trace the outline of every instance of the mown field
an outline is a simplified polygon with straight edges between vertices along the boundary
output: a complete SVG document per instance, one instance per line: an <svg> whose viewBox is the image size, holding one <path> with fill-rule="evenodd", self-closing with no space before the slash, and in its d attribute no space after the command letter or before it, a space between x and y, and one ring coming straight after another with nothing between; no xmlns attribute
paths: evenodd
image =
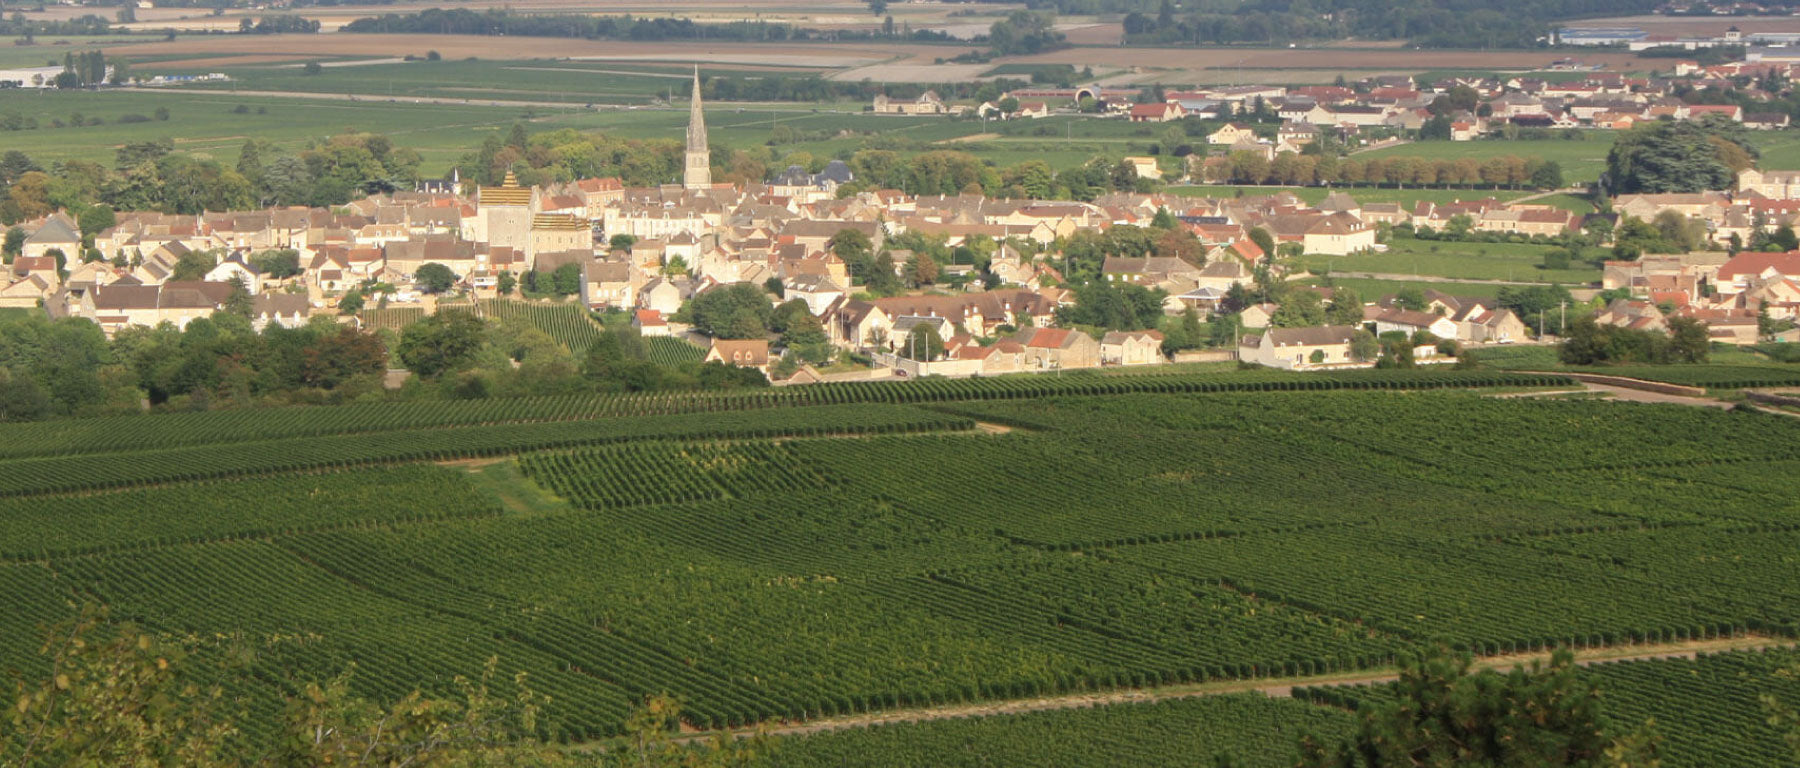
<svg viewBox="0 0 1800 768"><path fill-rule="evenodd" d="M1565 180L1569 185L1582 185L1596 181L1605 167L1606 158L1613 142L1613 131L1583 130L1584 140L1553 139L1539 140L1512 140L1492 139L1464 142L1433 141L1429 142L1415 142L1357 154L1358 159L1402 156L1435 159L1482 159L1509 155L1540 158L1557 162L1562 168Z"/></svg>
<svg viewBox="0 0 1800 768"><path fill-rule="evenodd" d="M681 697L694 727L801 719L948 703L1384 667L1401 653L1442 640L1491 655L1567 644L1591 648L1751 634L1792 636L1800 589L1788 472L1800 462L1799 425L1781 416L1602 402L1497 400L1443 386L1548 384L1555 379L1478 371L1360 372L1307 376L1261 371L1212 371L1151 376L1010 377L716 393L395 404L164 415L0 426L0 594L14 609L0 616L0 664L33 669L34 633L86 597L157 631L233 639L259 649L229 690L249 712L269 713L299 681L330 677L355 660L357 689L382 698L445 683L495 655L551 696L546 733L576 741L615 733L632 703L661 690ZM1216 715L1262 734L1205 736L1174 744L1278 744L1260 723L1329 728L1330 717L1228 701ZM1173 735L1194 718L1156 726ZM466 471L478 456L502 462Z"/></svg>

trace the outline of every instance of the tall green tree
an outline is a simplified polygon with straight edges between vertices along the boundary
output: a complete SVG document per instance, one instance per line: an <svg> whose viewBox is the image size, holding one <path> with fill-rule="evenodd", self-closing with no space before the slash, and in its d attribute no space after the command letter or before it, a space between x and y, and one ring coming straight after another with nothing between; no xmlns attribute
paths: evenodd
<svg viewBox="0 0 1800 768"><path fill-rule="evenodd" d="M1406 664L1401 671L1395 700L1366 705L1357 710L1357 732L1347 741L1334 744L1314 736L1303 737L1301 768L1510 768L1563 766L1569 768L1650 768L1657 765L1657 741L1648 724L1624 738L1611 738L1601 715L1601 696L1597 684L1578 675L1571 652L1559 649L1547 664L1540 662L1503 674L1489 670L1475 671L1469 656L1440 653Z"/></svg>

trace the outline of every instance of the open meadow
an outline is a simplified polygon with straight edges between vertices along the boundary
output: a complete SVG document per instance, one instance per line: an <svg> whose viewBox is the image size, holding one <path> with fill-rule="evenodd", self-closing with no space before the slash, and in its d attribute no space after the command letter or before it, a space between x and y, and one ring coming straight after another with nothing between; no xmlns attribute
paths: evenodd
<svg viewBox="0 0 1800 768"><path fill-rule="evenodd" d="M1516 282L1583 284L1600 281L1601 271L1578 260L1568 269L1543 269L1543 258L1554 246L1519 243L1493 243L1420 240L1396 237L1390 240L1386 252L1335 256L1311 255L1299 257L1300 265L1313 271L1328 270L1332 273L1371 273ZM1582 260L1601 257L1605 249L1590 249L1578 255Z"/></svg>

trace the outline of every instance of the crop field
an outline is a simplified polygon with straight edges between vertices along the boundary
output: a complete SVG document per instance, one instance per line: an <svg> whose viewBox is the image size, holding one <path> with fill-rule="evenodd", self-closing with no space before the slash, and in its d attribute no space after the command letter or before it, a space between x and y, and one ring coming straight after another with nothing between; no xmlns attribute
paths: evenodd
<svg viewBox="0 0 1800 768"><path fill-rule="evenodd" d="M1434 276L1451 278L1573 284L1597 282L1602 277L1598 269L1573 264L1569 269L1550 270L1542 268L1543 256L1555 246L1518 243L1491 243L1419 240L1408 238L1392 238L1387 252L1336 256L1311 255L1300 257L1300 264L1314 271L1327 269L1335 273L1363 272L1389 274Z"/></svg>
<svg viewBox="0 0 1800 768"><path fill-rule="evenodd" d="M294 64L272 64L249 61L237 66L230 57L146 63L137 67L145 73L170 73L220 71L234 78L232 83L201 84L193 87L215 90L291 91L404 99L420 97L467 100L477 103L485 99L550 101L577 104L648 104L653 100L666 101L671 94L685 100L693 70L687 67L621 62L538 59L495 61L387 61L366 64L343 59L311 76ZM817 68L745 69L710 65L701 69L705 76L763 77L768 76L804 77L822 72Z"/></svg>
<svg viewBox="0 0 1800 768"><path fill-rule="evenodd" d="M1781 416L1611 402L1499 400L1437 386L1554 384L1553 378L1488 373L1367 371L1314 377L1262 372L1042 377L823 386L757 392L376 405L184 414L0 427L0 595L15 609L0 616L0 664L32 666L33 633L83 595L157 631L244 639L260 650L230 694L251 711L271 711L290 681L330 678L355 659L360 692L386 698L475 671L491 655L551 696L545 734L574 741L616 733L633 701L662 690L682 698L691 725L706 727L1145 686L1371 669L1426 644L1447 640L1488 655L1557 645L1606 646L1742 635L1795 635L1800 586L1788 469L1800 464L1799 425ZM1098 754L1146 755L1160 745L1255 750L1251 765L1279 765L1297 729L1342 732L1343 716L1296 702L1229 699L1022 716L1024 730L1144 726L1144 738L1107 741ZM887 744L910 765L965 765L925 756L1005 725L981 719L798 740L796 765L860 764ZM516 463L516 472L462 471L471 456Z"/></svg>
<svg viewBox="0 0 1800 768"><path fill-rule="evenodd" d="M83 160L112 166L119 146L167 137L174 139L177 148L234 164L243 143L252 136L298 151L309 142L344 132L387 133L398 144L421 152L424 173L442 173L459 157L477 148L488 133L503 131L516 121L529 119L523 108L476 105L438 105L255 96L216 91L171 89L151 92L16 92L0 95L0 113L36 117L42 128L3 133L6 148L21 150L45 166L58 161ZM105 125L58 129L50 127L52 118L67 121L75 114L104 119ZM160 106L169 110L169 120L131 123L116 122L124 115L152 116ZM539 107L536 114L555 112Z"/></svg>

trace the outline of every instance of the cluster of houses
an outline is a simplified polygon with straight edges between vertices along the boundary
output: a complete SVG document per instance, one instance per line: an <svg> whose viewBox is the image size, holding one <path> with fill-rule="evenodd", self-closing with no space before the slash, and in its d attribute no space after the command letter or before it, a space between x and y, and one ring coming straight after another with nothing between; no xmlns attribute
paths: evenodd
<svg viewBox="0 0 1800 768"><path fill-rule="evenodd" d="M1716 251L1672 255L1647 255L1635 261L1606 261L1602 286L1608 290L1628 290L1630 297L1613 300L1595 318L1602 323L1649 331L1666 331L1668 319L1678 316L1705 322L1713 341L1751 345L1760 339L1759 315L1775 320L1800 320L1800 252L1740 252L1734 255Z"/></svg>
<svg viewBox="0 0 1800 768"><path fill-rule="evenodd" d="M1458 88L1471 88L1479 97L1474 106L1449 112L1451 141L1469 141L1501 131L1505 127L1627 129L1641 121L1694 119L1716 114L1758 130L1787 128L1790 118L1780 110L1751 111L1737 105L1689 104L1673 96L1678 86L1734 91L1758 102L1773 98L1753 85L1773 72L1785 81L1800 68L1800 47L1751 48L1743 60L1702 67L1696 60L1671 60L1669 76L1636 76L1594 70L1572 60L1559 61L1553 68L1583 73L1578 78L1548 79L1522 75L1503 77L1463 76L1422 82L1409 75L1377 75L1351 85L1323 86L1234 85L1164 93L1163 101L1136 103L1139 91L1097 87L1019 89L1006 94L1018 103L1012 112L1004 112L996 101L970 106L949 104L932 91L910 100L877 96L872 109L877 114L934 115L976 114L985 118L1036 118L1050 115L1054 105L1071 105L1085 97L1097 100L1107 114L1142 123L1172 122L1190 116L1226 119L1260 108L1279 117L1283 125L1271 136L1259 136L1246 125L1229 126L1207 138L1214 151L1252 151L1272 158L1280 152L1299 152L1319 136L1332 135L1348 140L1368 130L1384 129L1389 133L1418 130L1434 117L1432 103Z"/></svg>
<svg viewBox="0 0 1800 768"><path fill-rule="evenodd" d="M593 310L622 310L645 335L685 336L711 346L710 359L766 367L774 357L764 340L715 344L673 320L687 301L717 287L748 282L806 304L834 344L914 374L966 375L1162 362L1161 337L1153 328L1119 331L1096 337L1054 325L1057 311L1075 300L1059 270L1068 267L1052 246L1079 232L1147 224L1160 214L1170 215L1200 246L1185 258L1108 256L1099 268L1102 280L1161 289L1167 314L1216 312L1262 268L1278 268L1250 234L1266 232L1278 250L1346 256L1377 249L1376 230L1382 224L1551 235L1575 229L1581 219L1560 209L1487 199L1415 205L1361 203L1341 192L1310 206L1291 193L1226 199L1114 192L1090 202L998 199L978 195L914 196L890 188L837 196L854 174L837 161L816 173L792 167L769 182L744 186L711 183L703 122L695 105L683 183L629 188L616 179L594 178L535 187L519 184L510 174L498 185L470 185L457 178L420 183L414 191L372 196L335 208L290 208L188 215L123 210L105 231L84 233L61 212L27 223L22 251L0 275L0 306L41 307L52 317L88 317L110 335L129 326L183 325L248 292L256 326L305 324L315 312L335 315L351 293L395 305L435 303L423 267L440 264L454 274L457 292L494 297L507 276L577 274L576 299ZM1798 298L1792 260L1749 273L1699 259L1673 265L1647 260L1607 266L1608 280L1632 289L1651 305L1717 319L1715 334L1761 308L1790 317ZM900 275L914 255L889 243L912 232L992 252L982 276L969 264L943 264L937 290L886 298L859 293L831 243L848 231L890 257ZM1397 307L1391 296L1364 308L1363 326L1476 344L1515 342L1527 336L1520 319L1491 301L1434 294L1428 307ZM1276 328L1248 337L1239 352L1248 360L1295 368L1353 364L1326 332ZM1745 202L1791 213L1800 205L1797 174L1748 172L1740 184ZM1278 308L1261 304L1241 310L1240 325L1249 331L1269 326ZM940 337L942 354L920 355L914 338L921 328ZM1672 199L1621 200L1622 211L1653 218L1640 204L1676 205ZM272 269L268 253L292 251L294 269Z"/></svg>

